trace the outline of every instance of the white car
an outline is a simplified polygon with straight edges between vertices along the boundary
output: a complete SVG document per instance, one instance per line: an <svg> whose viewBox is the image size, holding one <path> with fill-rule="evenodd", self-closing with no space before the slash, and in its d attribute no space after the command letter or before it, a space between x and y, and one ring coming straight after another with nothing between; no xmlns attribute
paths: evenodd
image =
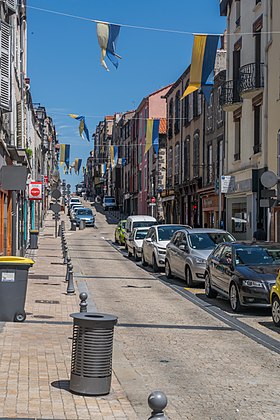
<svg viewBox="0 0 280 420"><path fill-rule="evenodd" d="M80 203L81 204L76 204L73 206L72 207L70 210L70 220L74 220L75 218L75 213L77 209L80 209L85 207Z"/></svg>
<svg viewBox="0 0 280 420"><path fill-rule="evenodd" d="M188 225L171 224L155 225L149 229L148 233L143 242L142 253L142 265L151 265L156 273L162 268L163 269L165 265L166 246L170 241L173 235L176 231L181 229L188 228Z"/></svg>
<svg viewBox="0 0 280 420"><path fill-rule="evenodd" d="M126 221L124 237L125 237L125 246L127 250L127 243L128 239L132 232L134 228L145 227L147 228L157 224L157 222L155 218L147 215L132 215L128 217Z"/></svg>
<svg viewBox="0 0 280 420"><path fill-rule="evenodd" d="M128 257L134 256L135 260L137 261L141 260L143 239L144 239L149 229L149 228L145 227L141 227L139 228L135 228L129 236L127 242Z"/></svg>

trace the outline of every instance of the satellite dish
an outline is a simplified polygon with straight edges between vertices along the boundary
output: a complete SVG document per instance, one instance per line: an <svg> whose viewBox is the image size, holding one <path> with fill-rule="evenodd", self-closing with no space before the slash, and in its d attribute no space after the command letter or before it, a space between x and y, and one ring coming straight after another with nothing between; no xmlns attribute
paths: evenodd
<svg viewBox="0 0 280 420"><path fill-rule="evenodd" d="M263 173L261 177L261 183L264 187L269 188L271 188L276 185L278 181L278 177L277 176L274 172L270 171L267 171Z"/></svg>

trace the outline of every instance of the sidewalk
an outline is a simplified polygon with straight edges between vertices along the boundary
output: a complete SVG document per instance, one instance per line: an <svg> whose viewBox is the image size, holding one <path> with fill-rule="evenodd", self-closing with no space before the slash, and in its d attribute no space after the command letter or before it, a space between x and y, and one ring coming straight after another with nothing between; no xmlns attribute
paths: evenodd
<svg viewBox="0 0 280 420"><path fill-rule="evenodd" d="M30 250L27 256L33 258L35 262L34 266L29 271L29 279L25 309L28 315L24 323L0 323L0 418L19 419L84 419L107 419L126 419L133 420L138 418L113 372L111 391L109 395L100 397L86 397L72 394L68 389L69 385L71 352L72 320L68 315L74 312L79 312L79 292L77 283L75 282L76 295L70 295L66 294L67 284L64 280L66 268L62 263L60 237L54 239L54 223L51 212L46 217L44 229L39 234L39 250ZM66 225L66 236L75 235L75 232L70 232L67 216L62 215Z"/></svg>

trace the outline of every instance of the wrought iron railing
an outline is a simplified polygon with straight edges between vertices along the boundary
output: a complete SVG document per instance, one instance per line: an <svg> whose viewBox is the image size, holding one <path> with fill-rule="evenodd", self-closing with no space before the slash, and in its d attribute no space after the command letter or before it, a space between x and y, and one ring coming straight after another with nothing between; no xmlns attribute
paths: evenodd
<svg viewBox="0 0 280 420"><path fill-rule="evenodd" d="M239 93L239 81L235 80L232 80L224 82L221 88L221 93L219 101L220 101L220 106L232 105L233 104L242 102L242 100Z"/></svg>
<svg viewBox="0 0 280 420"><path fill-rule="evenodd" d="M252 63L241 67L240 70L240 93L244 93L248 91L259 89L264 87L264 64L262 63Z"/></svg>

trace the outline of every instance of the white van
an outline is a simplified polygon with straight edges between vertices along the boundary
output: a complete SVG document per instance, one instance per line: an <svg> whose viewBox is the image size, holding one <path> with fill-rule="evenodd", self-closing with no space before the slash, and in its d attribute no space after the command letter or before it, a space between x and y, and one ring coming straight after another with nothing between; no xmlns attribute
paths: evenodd
<svg viewBox="0 0 280 420"><path fill-rule="evenodd" d="M132 233L132 232L134 228L143 227L149 227L154 225L158 223L157 222L155 218L151 216L145 215L128 216L125 227L125 232L124 236L125 238L125 242Z"/></svg>

